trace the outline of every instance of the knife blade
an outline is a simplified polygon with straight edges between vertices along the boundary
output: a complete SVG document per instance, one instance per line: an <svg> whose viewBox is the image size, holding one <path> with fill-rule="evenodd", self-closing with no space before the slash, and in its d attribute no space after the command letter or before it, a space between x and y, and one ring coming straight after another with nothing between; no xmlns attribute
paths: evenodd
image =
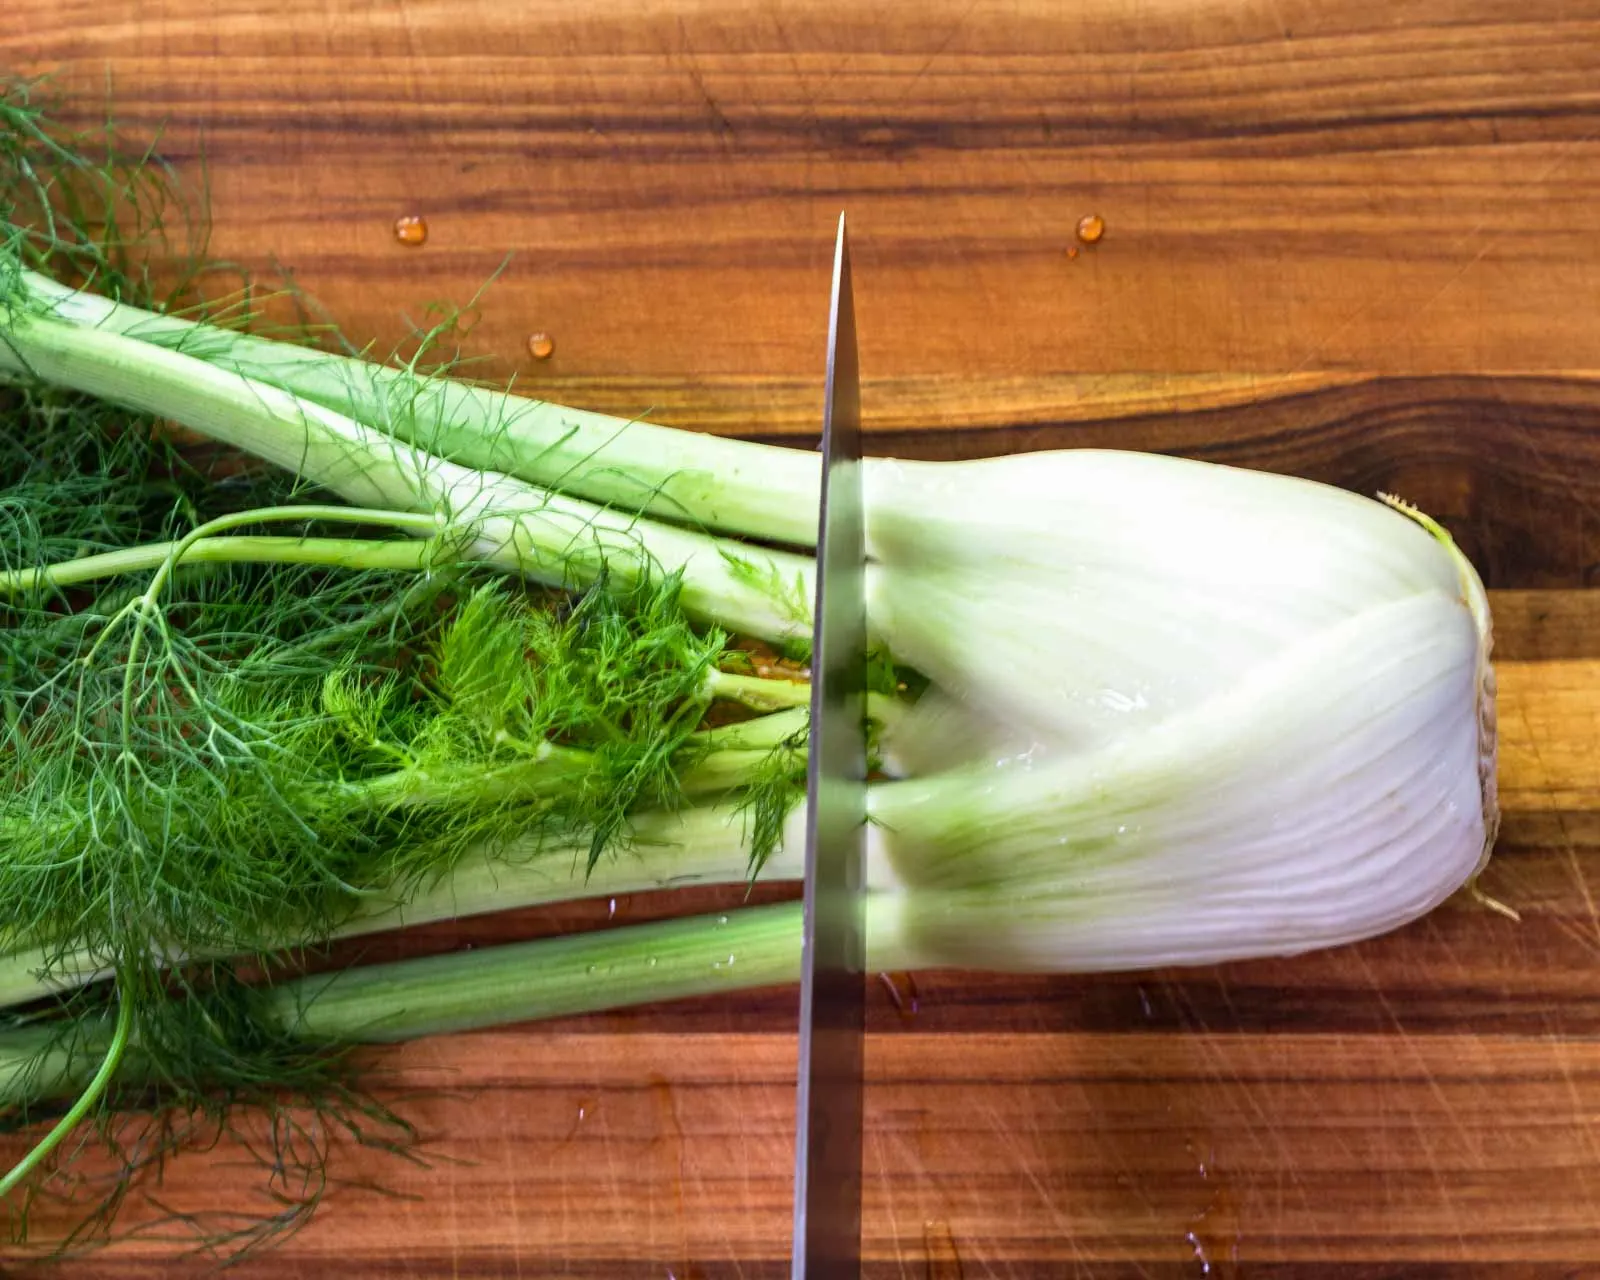
<svg viewBox="0 0 1600 1280"><path fill-rule="evenodd" d="M865 1011L864 924L861 899L866 821L865 705L867 650L858 355L846 224L840 215L834 261L825 394L809 742L795 1207L791 1280L856 1280L860 1273L863 1057Z"/></svg>

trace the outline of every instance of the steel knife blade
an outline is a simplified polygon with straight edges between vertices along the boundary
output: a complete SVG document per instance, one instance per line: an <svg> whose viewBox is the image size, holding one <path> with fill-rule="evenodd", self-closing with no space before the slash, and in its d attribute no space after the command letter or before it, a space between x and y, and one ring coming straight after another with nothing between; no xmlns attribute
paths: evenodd
<svg viewBox="0 0 1600 1280"><path fill-rule="evenodd" d="M863 862L866 827L866 732L867 641L858 354L846 224L840 215L835 252L826 372L809 741L794 1240L792 1280L856 1280L860 1273L865 976L864 971Z"/></svg>

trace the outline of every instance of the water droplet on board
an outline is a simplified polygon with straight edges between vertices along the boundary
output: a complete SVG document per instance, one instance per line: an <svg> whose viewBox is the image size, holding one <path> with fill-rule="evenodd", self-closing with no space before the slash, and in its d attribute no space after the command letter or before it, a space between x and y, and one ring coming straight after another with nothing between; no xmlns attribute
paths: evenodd
<svg viewBox="0 0 1600 1280"><path fill-rule="evenodd" d="M1080 219L1077 225L1076 232L1078 238L1082 243L1091 245L1099 242L1105 233L1106 225L1104 219L1098 214L1089 214Z"/></svg>
<svg viewBox="0 0 1600 1280"><path fill-rule="evenodd" d="M419 247L426 242L428 235L428 228L425 220L420 215L405 215L396 219L393 230L395 238L401 244L410 247Z"/></svg>
<svg viewBox="0 0 1600 1280"><path fill-rule="evenodd" d="M610 897L608 904L608 920L614 920L617 909L617 901L615 897Z"/></svg>
<svg viewBox="0 0 1600 1280"><path fill-rule="evenodd" d="M894 973L880 972L877 976L890 1001L903 1017L914 1016L919 1010L919 995L913 976L909 973Z"/></svg>
<svg viewBox="0 0 1600 1280"><path fill-rule="evenodd" d="M527 348L529 353L534 359L541 360L549 359L553 355L555 344L553 337L547 332L537 332L530 335L527 340Z"/></svg>
<svg viewBox="0 0 1600 1280"><path fill-rule="evenodd" d="M949 1224L942 1220L929 1220L924 1223L924 1246L926 1265L925 1280L963 1280L962 1265Z"/></svg>
<svg viewBox="0 0 1600 1280"><path fill-rule="evenodd" d="M1199 1183L1204 1188L1205 1202L1189 1219L1189 1228L1185 1238L1199 1267L1197 1274L1204 1276L1231 1277L1237 1274L1241 1241L1238 1200L1224 1170L1218 1168L1215 1147L1209 1143L1202 1149L1191 1139L1185 1143L1188 1154L1195 1159Z"/></svg>
<svg viewBox="0 0 1600 1280"><path fill-rule="evenodd" d="M1066 250L1066 255L1069 260L1075 260L1079 255L1079 249L1075 246L1071 246Z"/></svg>
<svg viewBox="0 0 1600 1280"><path fill-rule="evenodd" d="M570 1142L577 1137L580 1129L584 1122L596 1114L600 1104L598 1098L593 1096L580 1096L577 1102L576 1115L563 1139L563 1143Z"/></svg>

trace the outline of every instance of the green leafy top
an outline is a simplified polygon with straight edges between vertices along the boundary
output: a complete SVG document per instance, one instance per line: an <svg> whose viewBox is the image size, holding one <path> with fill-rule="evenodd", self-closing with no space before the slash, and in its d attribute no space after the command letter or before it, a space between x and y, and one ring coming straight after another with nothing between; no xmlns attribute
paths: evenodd
<svg viewBox="0 0 1600 1280"><path fill-rule="evenodd" d="M515 847L524 858L586 844L589 865L628 844L630 813L679 805L695 766L712 748L701 734L711 670L727 657L727 637L689 625L673 574L601 580L581 593L536 593L451 557L449 545L409 570L364 563L359 549L397 545L385 528L333 563L174 562L69 587L32 571L110 552L175 542L217 519L309 500L295 476L176 439L164 422L22 378L0 386L0 571L28 571L0 593L0 899L9 906L0 946L41 951L46 966L90 958L116 981L21 1019L32 1029L0 1044L0 1061L18 1055L18 1096L0 1095L0 1121L21 1126L46 1115L27 1102L42 1093L83 1090L69 1117L110 1118L112 1105L144 1100L163 1128L111 1144L153 1158L174 1146L173 1113L220 1122L234 1104L286 1096L352 1128L394 1119L351 1087L339 1054L297 1046L259 1020L232 957L316 945L379 892L393 900L444 876L468 850ZM35 85L11 83L0 98L0 257L116 299L243 324L255 315L248 286L220 304L195 304L196 281L218 267L203 258L203 219L183 209L183 188L147 151L121 152L112 130L75 132L52 125ZM758 839L774 843L793 795L793 754L776 754L757 795ZM46 1078L67 1045L122 1068L117 1091L102 1095L85 1077ZM281 542L314 539L323 522L310 506L303 520L271 527ZM308 1181L286 1199L304 1206L322 1171L314 1150L300 1159ZM281 1172L303 1134L275 1132L269 1163ZM106 1222L127 1186L118 1176L98 1201ZM29 1180L30 1196L60 1180Z"/></svg>

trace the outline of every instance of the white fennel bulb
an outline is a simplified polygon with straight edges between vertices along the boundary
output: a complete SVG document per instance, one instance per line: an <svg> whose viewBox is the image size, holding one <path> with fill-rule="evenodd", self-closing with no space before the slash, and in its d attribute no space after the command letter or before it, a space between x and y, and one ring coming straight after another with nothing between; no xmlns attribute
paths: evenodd
<svg viewBox="0 0 1600 1280"><path fill-rule="evenodd" d="M893 887L872 908L875 928L922 963L1083 972L1297 953L1381 934L1423 915L1471 880L1496 835L1494 695L1487 602L1476 573L1436 526L1379 502L1308 482L1147 455L1086 453L1012 458L960 468L969 484L943 491L939 471L896 463L874 473L872 515L877 623L897 652L941 681L946 691L900 725L888 744L891 764L916 775L872 790L875 883Z"/></svg>
<svg viewBox="0 0 1600 1280"><path fill-rule="evenodd" d="M1385 602L1428 591L1459 592L1461 571L1454 557L1414 521L1377 501L1315 482L1159 455L1075 449L951 464L875 461L868 472L868 521L873 625L899 658L974 705L1003 708L1008 718L1073 742L1093 742L1198 703L1298 641Z"/></svg>

